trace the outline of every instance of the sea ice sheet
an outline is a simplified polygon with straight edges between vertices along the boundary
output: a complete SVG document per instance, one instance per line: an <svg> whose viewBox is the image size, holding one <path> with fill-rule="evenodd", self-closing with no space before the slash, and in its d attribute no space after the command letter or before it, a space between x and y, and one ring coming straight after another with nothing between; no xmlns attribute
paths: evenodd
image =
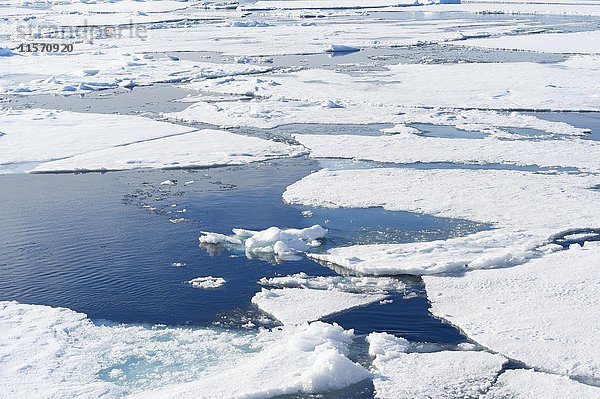
<svg viewBox="0 0 600 399"><path fill-rule="evenodd" d="M377 398L384 399L408 399L443 398L447 399L468 398L478 399L491 387L507 360L501 355L472 351L446 351L427 353L406 353L407 346L405 341L385 333L371 333L367 338L370 344L369 353L374 356L373 369L375 373L374 384Z"/></svg>
<svg viewBox="0 0 600 399"><path fill-rule="evenodd" d="M591 242L580 248L577 244L568 250L544 256L515 267L490 270L469 271L462 277L424 276L428 298L432 305L431 312L459 327L469 337L480 344L538 370L567 375L586 381L598 383L600 379L600 345L595 337L600 316L599 284L600 280L600 269L597 264L600 256L600 244Z"/></svg>
<svg viewBox="0 0 600 399"><path fill-rule="evenodd" d="M264 289L264 288L252 298L252 302L265 312L271 315L286 325L299 325L308 322L318 320L326 316L338 313L356 307L367 305L385 299L386 295L376 294L361 294L338 291L302 288Z"/></svg>
<svg viewBox="0 0 600 399"><path fill-rule="evenodd" d="M297 156L305 152L302 147L216 130L194 130L189 133L93 151L63 159L44 163L33 169L34 173L49 172L95 171L139 169L143 168L184 168L229 165L237 165L277 158Z"/></svg>

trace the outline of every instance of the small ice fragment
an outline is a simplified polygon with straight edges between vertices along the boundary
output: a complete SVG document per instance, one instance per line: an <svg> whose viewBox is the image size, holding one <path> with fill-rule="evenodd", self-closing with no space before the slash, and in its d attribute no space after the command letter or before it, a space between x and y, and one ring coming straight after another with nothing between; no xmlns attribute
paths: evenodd
<svg viewBox="0 0 600 399"><path fill-rule="evenodd" d="M381 300L379 303L382 305L389 304L393 303L393 299L384 299L386 300Z"/></svg>
<svg viewBox="0 0 600 399"><path fill-rule="evenodd" d="M218 288L225 284L226 280L221 277L205 276L207 277L199 277L186 282L195 288L206 289L213 289Z"/></svg>
<svg viewBox="0 0 600 399"><path fill-rule="evenodd" d="M186 263L182 262L173 262L172 265L174 267L185 267L186 265Z"/></svg>
<svg viewBox="0 0 600 399"><path fill-rule="evenodd" d="M192 180L184 182L184 186L190 185L194 183L195 181L196 180Z"/></svg>
<svg viewBox="0 0 600 399"><path fill-rule="evenodd" d="M173 186L177 184L177 180L173 179L174 180L166 180L160 183L160 185L164 185Z"/></svg>
<svg viewBox="0 0 600 399"><path fill-rule="evenodd" d="M331 45L325 49L325 52L331 53L338 52L356 52L361 50L359 48L343 45L335 45L333 44Z"/></svg>
<svg viewBox="0 0 600 399"><path fill-rule="evenodd" d="M232 237L217 233L205 232L201 232L202 236L199 237L200 243L211 244L221 244L225 243L238 245L242 245L242 241L236 237Z"/></svg>
<svg viewBox="0 0 600 399"><path fill-rule="evenodd" d="M302 211L302 216L305 217L311 217L313 216L313 212L309 210L304 210L306 211Z"/></svg>
<svg viewBox="0 0 600 399"><path fill-rule="evenodd" d="M330 100L327 100L322 103L322 107L324 108L331 109L337 109L344 108L343 106L336 103Z"/></svg>
<svg viewBox="0 0 600 399"><path fill-rule="evenodd" d="M185 222L187 220L184 218L172 218L174 219L169 219L170 222L174 224Z"/></svg>

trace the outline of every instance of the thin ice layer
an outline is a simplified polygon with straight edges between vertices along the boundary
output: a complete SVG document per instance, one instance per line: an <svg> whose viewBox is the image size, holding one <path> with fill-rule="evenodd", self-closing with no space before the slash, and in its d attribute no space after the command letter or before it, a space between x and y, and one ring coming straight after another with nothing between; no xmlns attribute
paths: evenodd
<svg viewBox="0 0 600 399"><path fill-rule="evenodd" d="M361 294L338 291L299 288L263 289L252 298L252 302L265 312L271 315L286 325L299 325L308 322L318 320L326 316L334 314L353 308L367 305L385 299L386 295L376 294Z"/></svg>
<svg viewBox="0 0 600 399"><path fill-rule="evenodd" d="M277 158L292 156L296 156L304 152L300 146L293 146L282 143L215 130L198 130L190 133L94 151L59 160L44 163L34 168L33 172L59 172L84 171L125 170L143 168L179 168L202 167L226 165L237 165Z"/></svg>
<svg viewBox="0 0 600 399"><path fill-rule="evenodd" d="M496 355L485 352L463 351L447 351L428 353L405 353L408 348L406 341L385 333L372 333L366 338L369 342L369 353L374 356L373 369L376 373L374 384L376 392L376 398L385 399L407 399L444 398L448 399L461 398L478 398L490 388L507 360L501 355Z"/></svg>
<svg viewBox="0 0 600 399"><path fill-rule="evenodd" d="M600 344L595 337L600 316L600 269L597 264L600 257L600 244L589 242L583 248L572 244L571 249L544 256L512 268L472 271L461 277L424 276L428 298L432 305L431 312L459 327L470 338L482 345L539 370L566 375L598 383L600 379Z"/></svg>

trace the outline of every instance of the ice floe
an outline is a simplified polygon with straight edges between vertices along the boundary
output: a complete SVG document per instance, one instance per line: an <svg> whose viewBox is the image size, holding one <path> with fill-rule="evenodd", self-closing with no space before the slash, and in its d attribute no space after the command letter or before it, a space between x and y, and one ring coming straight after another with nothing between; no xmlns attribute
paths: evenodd
<svg viewBox="0 0 600 399"><path fill-rule="evenodd" d="M208 123L224 127L235 126L248 126L262 128L271 128L286 124L309 123L334 124L342 122L349 124L364 124L389 123L397 125L382 132L389 134L418 134L419 130L406 125L415 123L451 126L461 130L480 132L499 137L516 139L520 136L510 131L510 127L540 130L540 134L546 133L559 136L584 136L589 130L575 127L566 123L543 120L535 116L514 112L501 112L481 110L436 109L422 109L397 106L365 103L357 104L342 102L343 107L323 107L321 101L281 100L266 98L247 101L196 102L184 110L165 114L168 118L190 122ZM259 89L265 82L278 83L274 80L256 79Z"/></svg>
<svg viewBox="0 0 600 399"><path fill-rule="evenodd" d="M600 303L597 283L600 279L600 270L597 266L600 250L598 243L587 243L583 248L579 247L547 255L516 267L468 272L462 277L424 277L428 298L432 304L431 311L435 316L445 319L457 326L471 338L480 344L538 370L566 375L597 384L600 379L600 345L594 337L600 315Z"/></svg>
<svg viewBox="0 0 600 399"><path fill-rule="evenodd" d="M371 277L335 276L310 276L303 272L292 275L269 278L261 278L258 283L264 286L270 286L288 288L303 288L327 290L340 291L355 293L369 293L386 294L391 291L403 291L405 288L405 284L396 278L386 277L375 278Z"/></svg>
<svg viewBox="0 0 600 399"><path fill-rule="evenodd" d="M532 35L517 35L494 38L478 39L469 40L461 43L457 42L451 44L503 49L535 51L552 53L587 54L596 54L600 53L600 30L595 31L551 33L543 33Z"/></svg>
<svg viewBox="0 0 600 399"><path fill-rule="evenodd" d="M478 140L459 138L451 139L401 134L392 136L323 135L293 135L295 139L310 150L310 156L320 158L345 158L395 163L435 163L536 165L546 167L570 167L593 172L600 170L600 143L589 140L542 140L538 141L522 140L509 140L490 137Z"/></svg>
<svg viewBox="0 0 600 399"><path fill-rule="evenodd" d="M199 239L201 245L216 245L227 249L240 250L244 250L248 258L253 258L274 257L277 261L294 260L299 259L299 255L303 254L310 249L321 245L321 241L327 233L327 230L319 225L314 225L310 227L302 229L282 229L274 226L261 231L257 231L235 228L233 230L234 235L229 236L218 233L203 232Z"/></svg>
<svg viewBox="0 0 600 399"><path fill-rule="evenodd" d="M535 249L549 243L556 234L576 228L588 228L600 225L600 215L595 208L588 205L600 199L600 192L589 189L598 184L598 178L593 176L558 174L546 174L503 170L457 170L439 169L429 170L383 168L370 170L322 171L312 174L288 187L283 195L286 202L311 206L340 207L364 207L381 206L388 210L401 210L493 224L494 229L452 239L422 243L363 245L335 248L324 254L310 254L313 258L337 264L360 272L372 274L426 274L515 265L537 255Z"/></svg>
<svg viewBox="0 0 600 399"><path fill-rule="evenodd" d="M39 162L70 157L87 152L191 132L193 128L153 120L145 117L88 113L80 113L56 110L33 109L29 110L0 110L0 130L3 134L0 138L0 164Z"/></svg>
<svg viewBox="0 0 600 399"><path fill-rule="evenodd" d="M429 353L407 353L408 342L385 333L372 333L366 338L369 342L369 353L373 357L374 384L377 398L401 399L424 398L479 398L492 386L507 360L503 356L491 354L486 352L466 351L445 351Z"/></svg>
<svg viewBox="0 0 600 399"><path fill-rule="evenodd" d="M562 399L566 398L593 399L600 397L600 388L593 386L583 384L575 381L567 377L553 374L549 374L532 370L517 369L515 370L507 370L500 375L495 383L483 397L485 399L504 399L508 398L517 399Z"/></svg>
<svg viewBox="0 0 600 399"><path fill-rule="evenodd" d="M301 288L263 289L252 298L252 303L256 305L263 311L271 315L285 325L300 325L307 322L318 320L324 317L357 307L364 306L385 299L386 295L376 294L363 294L329 290Z"/></svg>
<svg viewBox="0 0 600 399"><path fill-rule="evenodd" d="M171 136L88 152L67 158L43 163L32 170L36 173L50 172L125 170L143 168L185 168L230 165L237 165L277 158L300 155L305 151L302 147L216 130L196 130L189 133Z"/></svg>
<svg viewBox="0 0 600 399"><path fill-rule="evenodd" d="M225 279L221 277L206 276L204 277L198 277L188 281L187 283L191 285L191 286L195 288L206 289L213 289L218 288L222 286L226 283Z"/></svg>
<svg viewBox="0 0 600 399"><path fill-rule="evenodd" d="M360 365L347 358L348 346L353 340L353 331L346 331L336 325L316 322L311 324L286 329L278 334L272 333L280 338L254 356L229 369L225 369L189 383L164 387L158 390L145 392L137 396L141 398L208 398L212 399L247 398L266 398L285 394L316 393L343 388L368 378L372 375Z"/></svg>

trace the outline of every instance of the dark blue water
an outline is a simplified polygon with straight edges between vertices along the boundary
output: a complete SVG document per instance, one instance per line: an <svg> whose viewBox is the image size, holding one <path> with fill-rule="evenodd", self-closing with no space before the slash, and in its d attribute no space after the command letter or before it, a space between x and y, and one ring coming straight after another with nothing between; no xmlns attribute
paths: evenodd
<svg viewBox="0 0 600 399"><path fill-rule="evenodd" d="M316 275L334 275L335 271L307 259L277 265L233 255L226 251L212 256L198 246L200 230L228 233L232 227L261 229L276 225L282 227L304 227L319 223L331 230L323 247L363 243L396 242L443 238L484 228L458 220L451 220L400 212L386 212L380 208L342 210L312 209L313 217L304 217L301 212L307 208L289 206L282 202L281 195L286 186L316 169L316 163L304 160L288 160L267 164L193 171L136 171L102 174L60 175L0 175L3 189L0 194L0 300L67 307L87 314L91 319L104 319L119 322L206 325L217 323L234 326L256 317L259 312L250 305L251 298L261 287L256 283L260 278L301 272ZM456 342L463 339L457 332L428 315L428 302L423 298L403 299L397 296L391 305L374 305L336 316L331 320L358 331L388 331L419 340L437 342ZM193 288L184 282L196 277L208 275L224 277L227 282L221 289L207 290ZM160 186L165 179L178 179L177 186ZM179 223L169 222L180 217L187 219ZM174 262L186 263L184 267L173 267ZM413 279L409 283L417 287L421 282ZM185 187L182 182L196 180ZM186 208L185 214L175 212Z"/></svg>
<svg viewBox="0 0 600 399"><path fill-rule="evenodd" d="M591 129L591 133L585 137L586 139L598 141L600 140L600 113L596 112L531 112L530 114L544 120L567 123L578 128L584 128Z"/></svg>

